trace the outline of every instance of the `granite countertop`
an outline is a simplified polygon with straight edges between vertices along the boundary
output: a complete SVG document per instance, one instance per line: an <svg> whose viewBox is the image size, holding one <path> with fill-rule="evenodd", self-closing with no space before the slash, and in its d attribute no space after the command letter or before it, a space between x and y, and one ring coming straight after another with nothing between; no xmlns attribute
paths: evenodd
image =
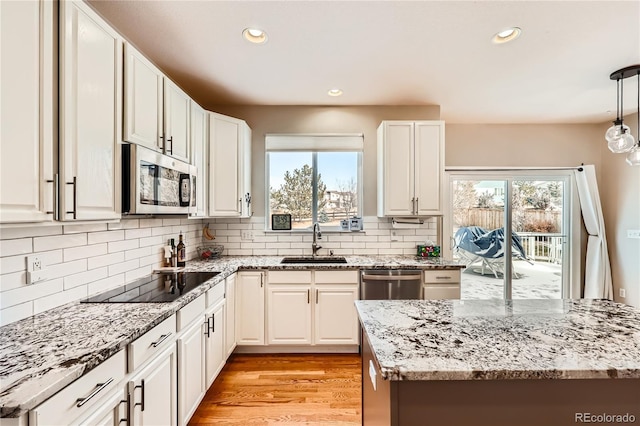
<svg viewBox="0 0 640 426"><path fill-rule="evenodd" d="M508 300L490 300L378 301L356 301L357 311L384 380L451 380L640 378L640 311L632 307L606 300Z"/></svg>
<svg viewBox="0 0 640 426"><path fill-rule="evenodd" d="M239 269L325 269L396 268L443 269L463 268L464 265L439 259L422 259L406 256L347 256L348 264L279 264L283 256L241 256L237 257L224 257L214 260L188 262L186 271L217 271L221 273L174 302L166 303L81 304L76 301L0 328L0 417L17 417L33 408L117 352L214 286Z"/></svg>

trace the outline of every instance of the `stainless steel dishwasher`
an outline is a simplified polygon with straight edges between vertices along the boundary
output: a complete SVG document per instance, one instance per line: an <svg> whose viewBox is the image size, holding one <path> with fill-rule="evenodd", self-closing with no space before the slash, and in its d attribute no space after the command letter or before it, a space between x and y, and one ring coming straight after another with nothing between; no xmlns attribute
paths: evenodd
<svg viewBox="0 0 640 426"><path fill-rule="evenodd" d="M365 270L361 271L360 280L360 299L362 300L423 299L423 294L421 272L420 270L402 270L380 269L378 270Z"/></svg>

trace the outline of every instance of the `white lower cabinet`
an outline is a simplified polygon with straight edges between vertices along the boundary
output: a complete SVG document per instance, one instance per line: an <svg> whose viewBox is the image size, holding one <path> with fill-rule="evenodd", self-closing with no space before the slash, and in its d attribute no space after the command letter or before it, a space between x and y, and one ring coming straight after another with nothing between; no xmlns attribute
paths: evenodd
<svg viewBox="0 0 640 426"><path fill-rule="evenodd" d="M170 344L168 348L132 375L127 384L127 388L129 396L129 425L175 425L177 421L177 364L175 344Z"/></svg>
<svg viewBox="0 0 640 426"><path fill-rule="evenodd" d="M267 314L268 344L277 345L357 345L359 341L358 332L358 321L354 303L358 296L358 271L269 271L267 290Z"/></svg>
<svg viewBox="0 0 640 426"><path fill-rule="evenodd" d="M236 321L235 297L236 289L236 274L233 274L226 278L225 287L225 353L226 351L225 358L228 358L236 347L236 335L235 331Z"/></svg>
<svg viewBox="0 0 640 426"><path fill-rule="evenodd" d="M461 270L457 269L455 270L425 270L423 274L423 298L426 300L451 299L460 299L461 293Z"/></svg>
<svg viewBox="0 0 640 426"><path fill-rule="evenodd" d="M224 344L225 325L224 320L224 312L225 302L224 299L217 303L214 307L208 310L206 316L206 322L205 326L207 327L205 350L206 354L205 371L207 388L211 385L223 367L226 360L226 356Z"/></svg>
<svg viewBox="0 0 640 426"><path fill-rule="evenodd" d="M124 389L119 388L111 394L103 398L97 406L93 408L91 414L87 417L78 422L72 423L72 425L93 426L118 426L123 422L127 422L128 417L127 408L127 397Z"/></svg>
<svg viewBox="0 0 640 426"><path fill-rule="evenodd" d="M257 271L242 271L237 273L236 294L236 337L237 345L265 345L265 292L264 273Z"/></svg>
<svg viewBox="0 0 640 426"><path fill-rule="evenodd" d="M205 382L205 340L204 335L205 327L201 321L197 321L181 334L177 341L178 351L178 360L179 364L178 371L178 392L179 402L178 407L179 425L186 425L198 406L206 391Z"/></svg>

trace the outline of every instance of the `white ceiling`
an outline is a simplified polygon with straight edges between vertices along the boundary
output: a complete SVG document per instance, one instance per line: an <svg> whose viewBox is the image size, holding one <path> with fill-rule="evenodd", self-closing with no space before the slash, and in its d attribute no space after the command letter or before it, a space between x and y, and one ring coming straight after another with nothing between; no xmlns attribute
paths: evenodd
<svg viewBox="0 0 640 426"><path fill-rule="evenodd" d="M640 62L640 0L624 1L208 1L122 1L90 0L91 5L204 107L221 104L270 105L441 105L441 119L456 123L604 122L615 118L616 84L608 78L612 71ZM523 28L522 36L511 44L492 45L492 35L510 25ZM270 39L263 45L252 45L241 38L242 29L253 26L266 30ZM636 112L637 83L635 78L625 79L625 113ZM327 96L327 89L339 86L345 93L340 99Z"/></svg>

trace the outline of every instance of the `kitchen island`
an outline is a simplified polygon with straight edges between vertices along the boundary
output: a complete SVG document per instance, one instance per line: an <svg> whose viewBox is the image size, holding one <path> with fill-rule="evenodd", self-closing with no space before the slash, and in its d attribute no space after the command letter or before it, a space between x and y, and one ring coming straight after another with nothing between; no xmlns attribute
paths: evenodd
<svg viewBox="0 0 640 426"><path fill-rule="evenodd" d="M392 425L560 425L593 422L594 418L602 423L640 422L640 311L628 306L604 300L512 300L416 301L356 301L363 332L363 426Z"/></svg>

